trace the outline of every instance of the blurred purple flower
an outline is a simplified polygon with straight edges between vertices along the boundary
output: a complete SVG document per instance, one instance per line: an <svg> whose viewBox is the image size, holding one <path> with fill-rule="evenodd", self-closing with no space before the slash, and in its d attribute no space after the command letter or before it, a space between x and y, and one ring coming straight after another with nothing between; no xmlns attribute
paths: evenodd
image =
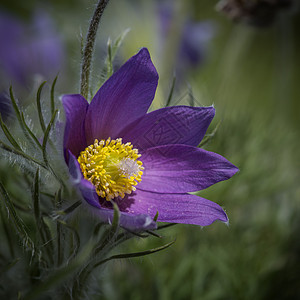
<svg viewBox="0 0 300 300"><path fill-rule="evenodd" d="M66 116L66 124L64 136L64 149L66 161L74 183L79 189L83 197L99 218L105 222L111 222L113 217L112 200L118 204L121 213L119 225L131 230L155 229L156 225L153 219L158 211L158 221L201 225L206 226L217 220L228 222L227 215L220 206L208 200L188 193L204 189L220 181L227 180L239 170L221 155L197 148L215 114L214 107L196 107L182 106L168 107L147 113L155 94L158 81L158 76L147 49L143 48L107 80L96 94L90 104L80 95L76 94L63 96L63 104Z"/></svg>
<svg viewBox="0 0 300 300"><path fill-rule="evenodd" d="M180 32L176 32L179 36L179 40L176 58L177 73L178 72L182 73L188 69L196 68L203 63L206 55L208 45L215 33L215 24L211 21L205 21L197 22L187 18L183 23ZM175 8L174 2L166 1L168 2L159 2L159 12L158 10L160 28L162 40L160 43L161 47L165 47L166 42L174 32L171 32L178 29L173 26L177 21L175 18Z"/></svg>
<svg viewBox="0 0 300 300"><path fill-rule="evenodd" d="M201 22L193 22L189 20L185 24L183 30L180 48L179 53L180 60L191 68L199 66L199 64L203 63L205 57L207 44L212 38L214 34L214 28L213 23L209 21Z"/></svg>
<svg viewBox="0 0 300 300"><path fill-rule="evenodd" d="M20 84L22 86L26 86L35 75L40 75L46 78L53 77L61 69L62 65L64 52L62 42L58 34L54 29L54 24L48 15L41 11L37 11L30 23L26 23L18 18L0 11L0 38L2 42L0 49L0 62L2 82L5 82L5 87L12 82Z"/></svg>

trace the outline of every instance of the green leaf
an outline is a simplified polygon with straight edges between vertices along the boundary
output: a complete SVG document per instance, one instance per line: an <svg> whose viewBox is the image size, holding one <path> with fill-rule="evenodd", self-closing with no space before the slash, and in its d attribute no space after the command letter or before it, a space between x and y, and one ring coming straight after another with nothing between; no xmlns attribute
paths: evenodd
<svg viewBox="0 0 300 300"><path fill-rule="evenodd" d="M105 224L106 223L100 222L95 226L93 233L93 237L94 235L95 237L99 234L100 230Z"/></svg>
<svg viewBox="0 0 300 300"><path fill-rule="evenodd" d="M111 201L113 204L114 213L113 220L111 228L111 230L113 234L113 236L116 232L119 226L120 214L120 212L118 206L115 202Z"/></svg>
<svg viewBox="0 0 300 300"><path fill-rule="evenodd" d="M103 264L111 260L118 259L133 258L137 257L144 256L158 252L163 250L169 247L176 242L175 241L175 240L171 242L164 245L160 247L144 251L132 253L124 254L120 254L111 256L106 259L103 260L94 265L93 269L94 269Z"/></svg>
<svg viewBox="0 0 300 300"><path fill-rule="evenodd" d="M34 214L37 226L37 228L40 228L41 224L40 205L39 179L39 168L38 168L35 175L32 194L33 202Z"/></svg>
<svg viewBox="0 0 300 300"><path fill-rule="evenodd" d="M38 91L37 92L36 100L37 104L38 114L41 127L43 131L44 133L46 129L45 123L42 112L41 105L41 93L43 88L46 83L46 81L44 81L39 87Z"/></svg>
<svg viewBox="0 0 300 300"><path fill-rule="evenodd" d="M49 229L43 219L41 214L40 207L40 186L39 169L37 169L34 180L32 190L33 207L35 220L37 228L37 238L39 238L39 242L36 245L41 248L38 250L45 250L49 259L52 264L53 262L53 250L52 239L49 235Z"/></svg>
<svg viewBox="0 0 300 300"><path fill-rule="evenodd" d="M41 223L44 235L43 234L44 239L44 243L43 246L44 247L46 251L51 264L51 266L54 262L54 249L53 240L56 238L52 236L51 231L48 224L47 223L44 216L42 216L41 221Z"/></svg>
<svg viewBox="0 0 300 300"><path fill-rule="evenodd" d="M112 61L113 61L116 55L118 50L121 46L127 34L129 33L130 29L131 28L128 28L124 30L123 33L120 34L115 41L112 47L111 52Z"/></svg>
<svg viewBox="0 0 300 300"><path fill-rule="evenodd" d="M26 123L25 118L23 112L21 112L21 119L23 123L25 128L31 137L34 141L37 146L42 150L42 146L40 142L33 132L31 130L27 124Z"/></svg>
<svg viewBox="0 0 300 300"><path fill-rule="evenodd" d="M44 136L42 146L43 156L45 164L48 165L48 162L46 148L49 137L49 134L52 127L54 123L55 118L58 111L59 110L55 110L49 123L47 127L44 132Z"/></svg>
<svg viewBox="0 0 300 300"><path fill-rule="evenodd" d="M54 218L58 218L59 216L63 216L68 214L74 211L77 207L81 205L83 203L79 200L73 204L69 207L63 210L56 211L55 214Z"/></svg>
<svg viewBox="0 0 300 300"><path fill-rule="evenodd" d="M62 264L63 260L63 252L61 244L62 229L61 226L62 226L60 222L57 221L56 224L57 239L57 265L59 268Z"/></svg>
<svg viewBox="0 0 300 300"><path fill-rule="evenodd" d="M158 238L162 238L162 236L152 231L147 230L146 232L153 236L157 237Z"/></svg>
<svg viewBox="0 0 300 300"><path fill-rule="evenodd" d="M60 222L56 222L56 230L57 236L56 241L57 239L57 266L60 267L63 261L63 258L61 242L61 237L62 233L61 224ZM60 208L62 203L62 199L61 195L62 191L60 188L57 193L55 195L55 205L56 209Z"/></svg>
<svg viewBox="0 0 300 300"><path fill-rule="evenodd" d="M32 300L36 299L40 296L45 295L46 291L58 285L62 285L66 279L75 274L78 269L82 267L82 266L89 258L92 252L94 245L93 241L89 241L77 256L68 264L64 267L54 272L47 278L42 282L31 289L25 296L22 300Z"/></svg>
<svg viewBox="0 0 300 300"><path fill-rule="evenodd" d="M57 220L58 223L65 227L72 232L74 239L75 243L73 244L71 250L70 248L71 254L68 258L69 261L73 259L78 253L80 246L80 237L77 230L73 227L67 223L61 220Z"/></svg>
<svg viewBox="0 0 300 300"><path fill-rule="evenodd" d="M110 245L111 241L113 241L118 230L119 226L120 212L118 207L117 204L112 201L111 201L113 204L114 212L113 221L111 226L103 235L99 243L99 245L95 250L95 254L99 253L102 250L107 246Z"/></svg>
<svg viewBox="0 0 300 300"><path fill-rule="evenodd" d="M26 227L22 220L18 215L10 198L7 192L1 182L0 183L0 193L1 193L4 200L5 205L9 215L9 217L15 228L18 234L22 239L25 246L32 250L34 250L34 244L33 242L28 235Z"/></svg>
<svg viewBox="0 0 300 300"><path fill-rule="evenodd" d="M47 168L46 165L34 158L30 156L22 151L15 149L6 144L2 141L0 139L0 147L9 152L23 157L43 167L43 168Z"/></svg>
<svg viewBox="0 0 300 300"><path fill-rule="evenodd" d="M8 243L8 247L10 252L11 257L14 257L15 255L13 242L11 234L6 222L5 222L2 210L0 207L0 215L2 222L2 226Z"/></svg>
<svg viewBox="0 0 300 300"><path fill-rule="evenodd" d="M107 44L107 55L106 62L107 74L107 78L108 78L112 75L113 71L113 62L117 53L118 49L119 49L123 42L123 41L130 30L128 27L121 35L119 35L113 44L112 46L112 41L109 37Z"/></svg>
<svg viewBox="0 0 300 300"><path fill-rule="evenodd" d="M109 37L107 44L107 56L106 60L107 74L107 78L108 78L112 75L113 71L113 64L112 53L111 44L111 40Z"/></svg>
<svg viewBox="0 0 300 300"><path fill-rule="evenodd" d="M20 151L22 151L21 147L18 144L11 134L7 127L4 123L2 119L1 114L0 115L0 124L3 131L5 135L11 144L14 148Z"/></svg>
<svg viewBox="0 0 300 300"><path fill-rule="evenodd" d="M53 116L55 109L55 104L54 95L55 87L58 77L58 75L57 75L54 80L51 87L50 98L51 109L51 113Z"/></svg>
<svg viewBox="0 0 300 300"><path fill-rule="evenodd" d="M22 119L20 111L17 104L13 94L12 86L11 85L9 90L10 92L10 96L12 104L18 120L20 126L24 134L24 135L27 139L33 146L34 147L37 145L33 143L33 142L30 135L28 133L27 125L23 123L24 117Z"/></svg>
<svg viewBox="0 0 300 300"><path fill-rule="evenodd" d="M9 90L10 92L10 96L12 103L14 109L18 120L22 128L22 122L21 118L20 111L17 104L13 94L12 86L11 85Z"/></svg>

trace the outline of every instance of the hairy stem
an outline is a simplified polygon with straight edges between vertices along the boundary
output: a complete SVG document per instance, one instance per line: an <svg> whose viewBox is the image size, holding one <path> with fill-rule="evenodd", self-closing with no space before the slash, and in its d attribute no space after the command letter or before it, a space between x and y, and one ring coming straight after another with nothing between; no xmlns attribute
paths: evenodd
<svg viewBox="0 0 300 300"><path fill-rule="evenodd" d="M106 6L109 0L99 0L90 23L83 52L82 58L81 79L80 91L81 95L87 99L89 95L89 81L91 69L91 64L93 53L96 35L100 20Z"/></svg>

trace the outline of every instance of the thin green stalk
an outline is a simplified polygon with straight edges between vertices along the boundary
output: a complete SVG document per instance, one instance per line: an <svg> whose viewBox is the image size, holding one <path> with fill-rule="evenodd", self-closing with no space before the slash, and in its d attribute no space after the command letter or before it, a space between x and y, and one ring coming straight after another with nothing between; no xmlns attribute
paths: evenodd
<svg viewBox="0 0 300 300"><path fill-rule="evenodd" d="M34 141L37 146L42 150L42 146L38 139L37 138L29 127L26 123L25 118L23 112L21 112L21 119L23 123L23 124L30 135Z"/></svg>
<svg viewBox="0 0 300 300"><path fill-rule="evenodd" d="M51 109L51 113L53 116L55 109L54 93L56 83L57 81L58 75L57 75L54 80L51 87L50 98Z"/></svg>
<svg viewBox="0 0 300 300"><path fill-rule="evenodd" d="M44 133L46 129L45 122L42 112L41 103L41 93L43 88L46 83L46 81L44 81L40 86L37 92L37 97L36 97L38 113L40 124L43 131Z"/></svg>
<svg viewBox="0 0 300 300"><path fill-rule="evenodd" d="M26 124L24 124L24 116L23 118L13 94L12 86L10 86L10 89L9 89L11 101L20 126L24 134L24 135L34 148L36 145L32 140L32 136L30 132L29 132Z"/></svg>
<svg viewBox="0 0 300 300"><path fill-rule="evenodd" d="M44 131L45 132L42 147L44 161L46 165L49 165L48 162L46 148L49 136L50 131L54 123L55 118L58 111L59 110L55 110L49 123L47 127Z"/></svg>
<svg viewBox="0 0 300 300"><path fill-rule="evenodd" d="M105 8L109 0L100 0L97 5L90 23L83 52L82 62L81 77L80 91L81 95L87 99L89 95L89 81L91 69L91 65L94 48L95 40L97 31L99 24L101 18Z"/></svg>
<svg viewBox="0 0 300 300"><path fill-rule="evenodd" d="M144 251L132 253L124 254L120 254L111 256L99 262L95 265L93 266L93 270L94 269L103 264L111 260L117 259L132 258L149 255L163 250L169 247L175 243L175 239L174 241L168 243L160 247Z"/></svg>
<svg viewBox="0 0 300 300"><path fill-rule="evenodd" d="M63 261L62 249L61 244L61 238L62 232L61 223L57 221L56 223L57 241L57 266L60 267ZM60 189L59 189L55 196L55 205L56 209L60 209L61 207L62 201L61 194L62 190Z"/></svg>
<svg viewBox="0 0 300 300"><path fill-rule="evenodd" d="M56 211L56 215L59 216L67 215L68 214L72 212L79 206L82 204L81 200L79 200L67 208L63 210Z"/></svg>

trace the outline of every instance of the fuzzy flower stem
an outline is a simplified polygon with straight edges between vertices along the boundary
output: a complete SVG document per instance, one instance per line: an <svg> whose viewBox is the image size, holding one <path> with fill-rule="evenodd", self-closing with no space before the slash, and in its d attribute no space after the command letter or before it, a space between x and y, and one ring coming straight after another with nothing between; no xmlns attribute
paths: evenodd
<svg viewBox="0 0 300 300"><path fill-rule="evenodd" d="M94 47L96 35L100 20L106 6L109 0L100 0L97 5L90 23L83 52L82 57L81 80L80 91L81 95L88 99L89 89L89 80L91 68L91 64Z"/></svg>

